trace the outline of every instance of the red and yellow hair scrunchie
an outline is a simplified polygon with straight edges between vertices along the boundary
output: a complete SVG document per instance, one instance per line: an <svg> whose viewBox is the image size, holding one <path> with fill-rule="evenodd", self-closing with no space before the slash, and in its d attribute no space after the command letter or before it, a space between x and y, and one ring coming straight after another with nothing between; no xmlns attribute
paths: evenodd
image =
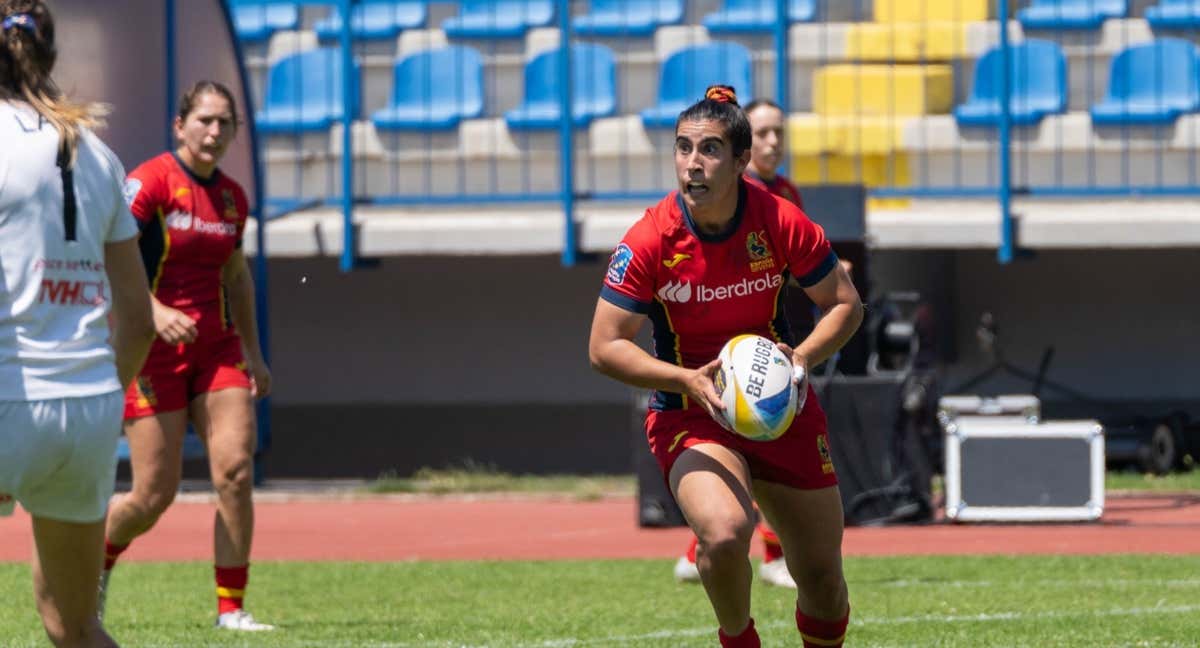
<svg viewBox="0 0 1200 648"><path fill-rule="evenodd" d="M733 88L729 86L715 85L707 89L705 99L721 103L729 103L737 105L737 97Z"/></svg>

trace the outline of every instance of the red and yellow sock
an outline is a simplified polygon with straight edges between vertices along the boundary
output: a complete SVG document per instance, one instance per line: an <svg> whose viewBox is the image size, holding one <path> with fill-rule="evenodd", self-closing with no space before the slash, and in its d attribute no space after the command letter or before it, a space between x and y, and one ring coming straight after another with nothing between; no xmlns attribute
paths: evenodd
<svg viewBox="0 0 1200 648"><path fill-rule="evenodd" d="M765 524L760 522L757 527L764 544L764 562L769 562L783 558L783 550L778 535L769 527Z"/></svg>
<svg viewBox="0 0 1200 648"><path fill-rule="evenodd" d="M755 627L753 618L750 618L748 625L739 635L733 636L727 635L723 630L719 629L718 634L719 640L722 648L761 648L761 641Z"/></svg>
<svg viewBox="0 0 1200 648"><path fill-rule="evenodd" d="M129 546L129 544L121 545L115 545L105 539L105 551L104 570L108 571L112 569L119 557Z"/></svg>
<svg viewBox="0 0 1200 648"><path fill-rule="evenodd" d="M842 648L845 637L850 613L848 609L846 615L840 619L831 621L818 619L806 616L797 607L796 614L796 622L803 641L804 648Z"/></svg>
<svg viewBox="0 0 1200 648"><path fill-rule="evenodd" d="M222 614L242 609L244 596L248 578L248 565L237 567L214 567L218 602L218 613Z"/></svg>
<svg viewBox="0 0 1200 648"><path fill-rule="evenodd" d="M694 565L697 561L697 557L698 537L694 535L692 536L685 554L688 561Z"/></svg>

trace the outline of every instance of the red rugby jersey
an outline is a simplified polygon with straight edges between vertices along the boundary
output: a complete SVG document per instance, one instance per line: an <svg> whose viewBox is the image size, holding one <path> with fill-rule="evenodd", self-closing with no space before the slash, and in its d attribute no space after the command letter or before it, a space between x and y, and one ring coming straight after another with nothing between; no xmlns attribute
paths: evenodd
<svg viewBox="0 0 1200 648"><path fill-rule="evenodd" d="M804 206L800 192L790 181L781 174L777 174L772 181L768 182L753 172L747 170L744 175L748 181L766 189L773 194L780 196L790 201L803 210Z"/></svg>
<svg viewBox="0 0 1200 648"><path fill-rule="evenodd" d="M222 329L228 328L220 270L236 248L240 248L248 211L248 201L240 185L217 170L207 181L194 175L171 151L152 158L132 171L126 181L126 198L141 230L139 244L153 294L163 304L184 311L197 320L198 326L211 330L214 325Z"/></svg>
<svg viewBox="0 0 1200 648"><path fill-rule="evenodd" d="M600 297L625 310L648 315L652 323L655 356L661 360L689 368L699 367L715 359L724 343L737 334L751 333L793 344L782 302L786 280L795 275L802 287L816 284L835 268L838 260L819 225L808 219L798 207L749 182L740 182L738 206L728 232L717 236L699 233L678 192L673 191L630 228L612 256ZM685 406L681 394L657 392L651 400L651 409L679 409Z"/></svg>

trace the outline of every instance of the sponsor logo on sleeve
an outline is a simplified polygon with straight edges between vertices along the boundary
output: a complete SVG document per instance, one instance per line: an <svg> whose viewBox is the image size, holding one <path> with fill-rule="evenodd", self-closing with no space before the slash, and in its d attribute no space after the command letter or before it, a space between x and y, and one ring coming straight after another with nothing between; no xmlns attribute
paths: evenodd
<svg viewBox="0 0 1200 648"><path fill-rule="evenodd" d="M633 258L633 252L629 246L622 242L612 254L606 276L609 283L616 285L622 284L629 266Z"/></svg>
<svg viewBox="0 0 1200 648"><path fill-rule="evenodd" d="M132 207L143 185L142 181L136 178L129 178L124 182L123 195L127 206Z"/></svg>

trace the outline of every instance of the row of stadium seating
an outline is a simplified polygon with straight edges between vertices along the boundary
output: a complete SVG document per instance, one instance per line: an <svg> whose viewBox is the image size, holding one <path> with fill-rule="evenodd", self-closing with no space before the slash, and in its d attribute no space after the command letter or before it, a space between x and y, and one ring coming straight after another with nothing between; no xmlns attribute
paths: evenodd
<svg viewBox="0 0 1200 648"><path fill-rule="evenodd" d="M461 0L458 14L442 21L440 27L453 38L521 38L529 29L550 26L555 18L555 0ZM682 24L685 12L684 0L591 0L588 13L573 17L572 28L579 35L626 36L648 36L661 26ZM403 30L427 26L426 0L366 0L352 11L351 27L354 38L364 40L393 39ZM236 32L240 39L250 42L264 40L275 31L299 29L301 10L297 3L284 0L231 0ZM712 32L739 33L771 32L776 22L776 0L724 0L722 7L702 17L702 24ZM788 0L788 22L811 22L818 19L818 0ZM343 24L340 9L334 7L314 28L323 41L337 38Z"/></svg>
<svg viewBox="0 0 1200 648"><path fill-rule="evenodd" d="M1180 114L1200 111L1200 48L1188 41L1166 38L1128 47L1113 58L1106 100L1090 108L1094 124L1171 124ZM391 103L370 116L377 128L395 130L447 129L484 114L483 66L480 52L459 44L412 53L395 64ZM950 66L833 65L820 68L814 78L814 113L827 116L846 115L893 117L947 112L954 97ZM265 104L255 120L263 133L323 130L342 118L341 56L335 48L321 48L292 55L274 64L267 78ZM662 63L657 104L639 112L646 128L672 127L676 115L713 80L722 79L736 87L752 88L751 51L737 43L716 41L678 50ZM1067 61L1060 46L1050 41L1028 40L1012 45L1011 72L1012 89L1011 112L1015 124L1035 124L1045 115L1067 112ZM595 118L617 114L616 56L608 47L588 43L572 44L573 126L583 129ZM532 58L525 66L523 103L503 115L510 129L556 129L560 118L557 49L549 49ZM995 126L1000 120L1000 50L994 47L978 61L971 98L953 110L960 124L970 126ZM358 105L353 105L351 115L358 118Z"/></svg>
<svg viewBox="0 0 1200 648"><path fill-rule="evenodd" d="M519 38L532 28L550 26L554 20L554 0L459 0L459 14L445 19L440 26L451 38ZM573 31L584 36L648 36L661 26L681 24L685 9L683 0L591 0L588 13L571 18ZM1027 29L1097 29L1107 19L1130 17L1130 0L1037 0L1017 13L1017 20ZM353 10L351 25L354 38L366 40L393 39L403 30L426 27L426 0L367 0ZM243 41L263 41L275 31L300 28L300 4L283 0L232 0L236 32ZM984 0L945 1L932 4L910 3L907 9L900 0L875 3L874 21L882 23L928 22L968 22L988 19L989 7ZM776 0L725 0L719 10L706 14L699 22L713 33L743 33L770 32L776 23ZM1200 27L1200 0L1161 0L1160 4L1148 7L1143 14L1153 27L1164 29L1187 29ZM829 3L816 0L788 0L788 23L829 20L822 10ZM315 28L322 40L335 39L342 28L342 16L336 6Z"/></svg>
<svg viewBox="0 0 1200 648"><path fill-rule="evenodd" d="M991 19L992 0L820 0L823 22L791 24L788 29L790 173L798 182L864 182L870 186L967 189L993 186L997 180L998 55L999 24ZM356 92L350 107L356 196L374 199L511 195L527 197L558 191L558 29L534 28L518 39L464 39L437 29L411 28L390 39L354 44ZM1008 31L1013 50L1014 178L1081 185L1196 184L1200 143L1200 64L1193 32L1156 32L1144 18L1110 18L1095 32L1031 32L1013 20ZM686 2L684 24L660 26L647 38L595 37L573 41L576 189L590 196L670 189L671 125L679 111L713 81L732 82L743 96L774 96L775 51L769 35L730 34L714 40L702 19L725 6L720 0ZM281 32L249 52L252 87L265 100L257 122L268 135L265 142L269 195L290 198L331 198L341 193L340 50L323 45L315 26L327 17L307 7L301 30ZM442 24L436 14L462 9L430 3L427 24ZM277 109L285 98L310 106ZM830 6L848 14L829 22Z"/></svg>

